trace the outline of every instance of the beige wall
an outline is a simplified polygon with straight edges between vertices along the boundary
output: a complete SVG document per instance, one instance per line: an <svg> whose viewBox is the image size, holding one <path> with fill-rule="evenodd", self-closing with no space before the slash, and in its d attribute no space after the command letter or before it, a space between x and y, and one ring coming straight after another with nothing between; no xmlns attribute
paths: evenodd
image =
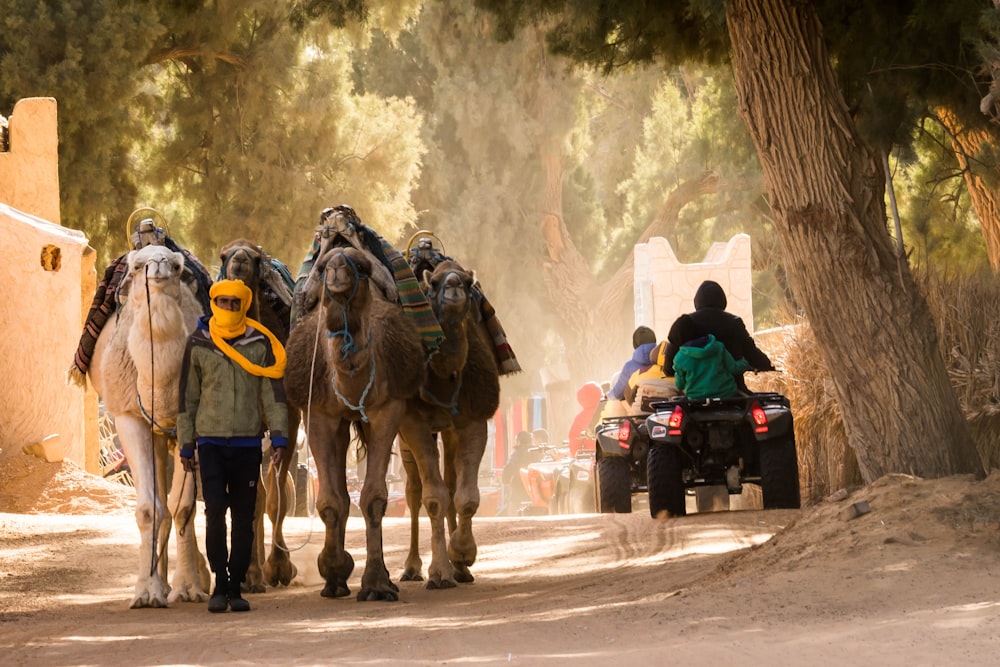
<svg viewBox="0 0 1000 667"><path fill-rule="evenodd" d="M59 201L57 111L56 100L52 98L26 98L17 102L9 118L9 152L0 152L0 202L19 210L56 224L61 223Z"/></svg>
<svg viewBox="0 0 1000 667"><path fill-rule="evenodd" d="M665 338L673 321L680 315L694 310L693 297L698 287L704 280L714 280L722 286L726 293L728 302L727 311L741 317L752 335L754 330L752 300L750 236L738 234L725 243L717 242L712 245L702 262L687 264L680 263L667 240L660 237L651 238L647 243L636 245L634 250L635 266L635 314L636 326L641 324L652 327L659 339Z"/></svg>
<svg viewBox="0 0 1000 667"><path fill-rule="evenodd" d="M96 288L95 255L83 233L60 226L57 141L56 100L47 97L19 100L9 118L9 152L0 152L0 283L4 286L4 297L0 302L0 379L0 445L4 457L51 436L58 436L49 441L49 458L66 458L92 472L98 472L97 399L92 389L85 390L67 384L64 376L72 361L86 312ZM53 262L53 250L58 250L58 262Z"/></svg>

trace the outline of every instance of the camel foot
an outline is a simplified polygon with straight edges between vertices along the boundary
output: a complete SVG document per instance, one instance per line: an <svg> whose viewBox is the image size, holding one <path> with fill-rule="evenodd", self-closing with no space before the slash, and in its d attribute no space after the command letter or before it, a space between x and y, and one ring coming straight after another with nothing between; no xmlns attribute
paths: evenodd
<svg viewBox="0 0 1000 667"><path fill-rule="evenodd" d="M400 577L400 581L423 581L423 577L421 572L419 568L415 568L407 567L404 571Z"/></svg>
<svg viewBox="0 0 1000 667"><path fill-rule="evenodd" d="M441 590L445 589L456 588L457 584L455 580L437 577L429 578L425 587L428 590Z"/></svg>
<svg viewBox="0 0 1000 667"><path fill-rule="evenodd" d="M324 588L321 592L321 597L332 598L347 597L350 593L350 588L343 582L327 582Z"/></svg>
<svg viewBox="0 0 1000 667"><path fill-rule="evenodd" d="M252 583L248 581L244 581L240 587L241 593L262 593L266 592L266 586L263 581L259 581Z"/></svg>
<svg viewBox="0 0 1000 667"><path fill-rule="evenodd" d="M148 608L168 608L168 602L167 595L170 591L169 587L165 586L159 576L157 575L147 579L141 584L136 586L135 594L130 605L131 609Z"/></svg>
<svg viewBox="0 0 1000 667"><path fill-rule="evenodd" d="M398 589L394 590L390 589L377 589L373 588L369 589L362 588L357 595L357 601L363 602L370 601L398 601ZM392 588L395 589L394 585Z"/></svg>
<svg viewBox="0 0 1000 667"><path fill-rule="evenodd" d="M206 602L209 596L207 592L197 585L192 584L185 586L175 586L167 597L168 604L172 604L179 601L184 602Z"/></svg>
<svg viewBox="0 0 1000 667"><path fill-rule="evenodd" d="M165 597L159 596L153 596L147 593L137 595L132 601L130 607L132 609L149 608L168 608L168 603Z"/></svg>
<svg viewBox="0 0 1000 667"><path fill-rule="evenodd" d="M270 559L265 563L264 570L264 580L270 586L275 587L279 585L288 586L297 574L297 567L287 558L283 560Z"/></svg>
<svg viewBox="0 0 1000 667"><path fill-rule="evenodd" d="M246 575L245 579L241 584L240 589L242 593L262 593L266 591L266 586L260 565L251 565Z"/></svg>
<svg viewBox="0 0 1000 667"><path fill-rule="evenodd" d="M462 583L470 583L474 582L475 578L472 574L467 566L463 564L457 564L455 567L454 577L457 582Z"/></svg>

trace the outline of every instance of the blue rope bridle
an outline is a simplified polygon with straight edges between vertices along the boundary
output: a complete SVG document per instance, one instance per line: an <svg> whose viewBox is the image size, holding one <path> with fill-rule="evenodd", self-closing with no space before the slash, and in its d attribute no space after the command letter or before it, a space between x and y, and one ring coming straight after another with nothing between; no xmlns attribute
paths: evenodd
<svg viewBox="0 0 1000 667"><path fill-rule="evenodd" d="M343 340L340 351L341 360L347 360L349 356L370 348L373 338L373 334L370 328L367 342L363 347L358 348L354 337L347 328L348 320L348 308L356 295L359 281L368 280L368 276L360 272L352 259L346 253L343 257L353 269L355 278L351 291L344 304L338 304L342 311L343 329L327 332L328 340L340 336ZM331 380L334 392L338 399L349 409L360 412L362 421L367 424L369 420L365 407L365 402L374 382L376 367L375 358L370 356L369 361L370 371L368 380L357 404L353 404L340 391L336 385L336 370ZM329 299L335 302L326 285L324 279L324 292ZM350 377L355 377L353 363Z"/></svg>

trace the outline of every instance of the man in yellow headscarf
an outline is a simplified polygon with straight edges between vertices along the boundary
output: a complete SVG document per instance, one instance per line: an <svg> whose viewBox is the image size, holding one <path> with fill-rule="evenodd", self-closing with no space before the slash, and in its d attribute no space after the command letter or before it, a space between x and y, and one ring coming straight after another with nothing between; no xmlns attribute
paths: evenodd
<svg viewBox="0 0 1000 667"><path fill-rule="evenodd" d="M240 280L219 280L210 289L212 316L202 317L188 341L180 381L180 405L177 428L182 463L186 471L200 470L206 517L206 552L216 583L208 605L209 612L248 611L251 605L241 597L240 588L249 567L253 538L254 509L262 459L262 438L268 430L272 447L271 462L277 465L287 444L288 416L282 380L286 359L284 349L275 336L260 323L246 317L252 298L252 291ZM231 511L232 551L227 550L226 512ZM198 464L193 460L197 444Z"/></svg>

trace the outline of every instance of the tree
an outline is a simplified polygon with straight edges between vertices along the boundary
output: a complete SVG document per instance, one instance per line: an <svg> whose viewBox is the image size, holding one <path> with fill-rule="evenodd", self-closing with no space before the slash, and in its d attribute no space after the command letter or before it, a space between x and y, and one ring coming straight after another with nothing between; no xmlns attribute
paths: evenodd
<svg viewBox="0 0 1000 667"><path fill-rule="evenodd" d="M893 471L932 476L983 471L937 348L936 335L925 301L915 287L902 252L891 243L886 227L883 174L879 157L861 140L831 65L819 17L813 4L780 0L735 0L727 4L725 15L700 11L701 3L675 3L666 9L628 3L601 6L606 12L594 17L591 3L566 2L560 23L550 34L550 45L580 59L597 60L610 67L638 58L689 59L693 54L720 57L711 47L728 39L741 114L756 144L795 297L805 310L833 376L850 443L856 453L866 482ZM539 8L539 3L493 3L510 29ZM586 6L587 16L573 13Z"/></svg>
<svg viewBox="0 0 1000 667"><path fill-rule="evenodd" d="M429 148L414 203L422 213L419 226L437 231L451 254L474 265L500 314L515 313L518 320L507 325L527 369L565 360L574 388L587 379L611 377L628 353L633 319L632 250L635 243L656 235L670 235L684 253L700 258L708 243L734 227L710 235L708 221L727 220L717 214L732 204L717 204L719 182L735 183L742 173L727 174L715 152L726 143L729 157L738 152L728 137L712 137L705 127L721 130L739 125L746 159L756 160L746 129L732 116L732 85L721 93L711 77L694 70L664 79L658 67L643 67L604 76L545 53L542 29L534 28L501 45L478 46L493 39L493 23L460 2L428 2L412 28L400 37L398 50L375 39L369 63L382 63L382 67L366 67L359 85L365 90L415 98L428 122L424 136ZM701 119L720 107L720 99L729 123L714 125ZM681 225L682 214L696 222ZM475 48L477 58L466 57Z"/></svg>
<svg viewBox="0 0 1000 667"><path fill-rule="evenodd" d="M844 85L845 99L862 137L877 152L895 149L904 155L910 151L914 128L928 118L946 130L952 153L952 169L964 179L993 271L1000 271L1000 199L996 194L1000 181L1000 127L982 113L983 92L989 82L983 63L990 64L990 47L997 41L995 25L1000 12L996 6L987 9L977 0L961 0L944 4L914 0L890 3L845 3L838 1L816 3L837 76Z"/></svg>
<svg viewBox="0 0 1000 667"><path fill-rule="evenodd" d="M151 206L165 211L171 234L210 265L219 247L237 233L254 239L279 258L295 264L307 248L320 209L335 203L350 202L365 219L377 219L388 236L414 217L409 194L417 178L424 149L419 136L420 119L409 100L365 96L352 89L353 57L373 30L397 31L413 12L415 4L402 2L372 12L346 6L334 23L316 20L308 3L247 1L218 3L47 0L43 2L11 1L0 15L0 103L10 108L18 98L30 95L54 96L59 103L61 204L63 224L84 230L105 260L125 250L124 220L137 205Z"/></svg>
<svg viewBox="0 0 1000 667"><path fill-rule="evenodd" d="M141 2L95 0L86 2L11 0L4 4L0 20L0 109L11 109L18 99L31 96L55 97L58 104L60 201L63 224L88 231L94 247L125 246L124 222L135 205L138 190L131 169L131 146L145 131L143 118L154 100L141 89L150 81L141 67L152 43L164 33L153 7Z"/></svg>

